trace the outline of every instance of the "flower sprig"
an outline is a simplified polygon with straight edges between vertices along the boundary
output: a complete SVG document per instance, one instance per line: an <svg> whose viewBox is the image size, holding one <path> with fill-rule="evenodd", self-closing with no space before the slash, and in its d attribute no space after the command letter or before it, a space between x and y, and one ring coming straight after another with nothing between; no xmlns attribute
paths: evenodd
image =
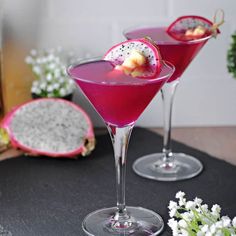
<svg viewBox="0 0 236 236"><path fill-rule="evenodd" d="M74 92L75 86L73 80L68 77L66 71L67 66L65 60L63 60L61 49L57 48L58 49L43 50L41 51L31 50L30 55L25 58L25 62L31 67L33 73L36 78L36 80L32 82L31 92L39 96L44 97L63 97Z"/></svg>
<svg viewBox="0 0 236 236"><path fill-rule="evenodd" d="M171 218L168 222L169 227L172 229L173 236L236 236L236 218L235 216L232 221L228 216L220 216L221 208L218 204L213 205L210 210L207 204L203 204L203 200L197 197L192 201L188 201L185 197L185 192L179 191L176 195L177 201L170 201L168 206L169 210L169 214Z"/></svg>

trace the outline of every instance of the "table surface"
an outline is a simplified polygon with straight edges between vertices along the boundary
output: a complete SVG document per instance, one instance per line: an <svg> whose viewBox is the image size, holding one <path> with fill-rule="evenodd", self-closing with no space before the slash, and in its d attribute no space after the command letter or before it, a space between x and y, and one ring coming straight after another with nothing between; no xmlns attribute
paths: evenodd
<svg viewBox="0 0 236 236"><path fill-rule="evenodd" d="M107 134L97 136L97 147L89 157L82 157L77 160L57 159L42 157L27 157L23 156L18 158L5 160L0 163L0 224L13 235L18 236L76 236L84 235L81 228L81 223L86 214L98 209L115 205L115 179L113 153L110 138ZM188 198L192 199L197 196L203 199L205 203L211 205L217 202L223 209L223 213L233 217L236 212L236 189L235 185L236 173L236 167L202 152L173 141L173 148L179 152L184 152L197 157L204 164L204 171L197 177L189 180L169 183L144 179L136 175L132 170L132 163L142 155L155 152L161 150L162 138L155 133L145 129L135 128L132 135L128 153L126 190L127 200L127 205L141 206L158 212L167 223L168 217L167 206L169 201L174 199L175 193L180 190L186 192ZM171 235L170 230L166 225L163 236Z"/></svg>

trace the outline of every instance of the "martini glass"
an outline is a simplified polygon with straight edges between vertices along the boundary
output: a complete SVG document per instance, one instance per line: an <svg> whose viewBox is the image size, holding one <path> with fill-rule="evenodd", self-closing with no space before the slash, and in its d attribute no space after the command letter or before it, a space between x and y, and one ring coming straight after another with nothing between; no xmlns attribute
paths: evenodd
<svg viewBox="0 0 236 236"><path fill-rule="evenodd" d="M203 169L202 163L194 157L190 155L182 153L176 153L172 152L171 141L171 129L172 111L174 96L181 76L185 70L211 36L186 42L178 41L169 36L166 31L166 27L140 27L129 29L124 31L124 35L127 39L142 38L148 36L152 38L157 44L164 59L171 62L175 67L175 71L169 80L161 90L162 98L164 106L164 128L163 149L162 153L155 153L144 156L136 160L133 166L134 171L139 175L146 178L163 181L174 181L192 178L198 175Z"/></svg>
<svg viewBox="0 0 236 236"><path fill-rule="evenodd" d="M125 201L125 184L126 162L127 151L130 135L135 122L153 98L163 85L170 77L175 69L170 63L164 63L161 71L158 77L154 79L140 79L131 77L118 70L114 70L114 66L111 62L102 60L85 62L72 66L68 69L69 75L73 78L98 113L104 121L108 129L111 139L113 145L116 171L117 204L116 207L106 208L92 212L84 220L82 226L87 235L99 235L103 236L110 235L158 235L162 230L164 225L161 217L153 211L139 207L127 207ZM142 98L140 100L140 94L142 94Z"/></svg>

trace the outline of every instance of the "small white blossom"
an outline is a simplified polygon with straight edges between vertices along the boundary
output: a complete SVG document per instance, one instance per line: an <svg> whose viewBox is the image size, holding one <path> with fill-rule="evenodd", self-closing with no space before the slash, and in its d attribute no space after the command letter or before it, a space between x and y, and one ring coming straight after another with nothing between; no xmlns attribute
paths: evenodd
<svg viewBox="0 0 236 236"><path fill-rule="evenodd" d="M50 81L52 80L52 76L49 72L46 76L47 81L51 82Z"/></svg>
<svg viewBox="0 0 236 236"><path fill-rule="evenodd" d="M61 96L65 96L66 94L66 90L63 88L61 88L59 92Z"/></svg>
<svg viewBox="0 0 236 236"><path fill-rule="evenodd" d="M53 91L54 89L52 85L49 85L47 88L47 92L49 92L49 93Z"/></svg>
<svg viewBox="0 0 236 236"><path fill-rule="evenodd" d="M50 70L54 70L56 68L56 64L54 63L50 63L48 66L48 67Z"/></svg>
<svg viewBox="0 0 236 236"><path fill-rule="evenodd" d="M45 90L47 86L48 85L44 82L43 82L39 85L42 90Z"/></svg>
<svg viewBox="0 0 236 236"><path fill-rule="evenodd" d="M57 90L58 89L60 88L60 84L59 83L55 83L54 85L53 83L53 88Z"/></svg>
<svg viewBox="0 0 236 236"><path fill-rule="evenodd" d="M203 204L201 207L201 209L205 212L209 211L208 210L208 205L207 204Z"/></svg>
<svg viewBox="0 0 236 236"><path fill-rule="evenodd" d="M39 85L39 81L33 81L32 85L34 86L32 87L38 87Z"/></svg>
<svg viewBox="0 0 236 236"><path fill-rule="evenodd" d="M200 205L202 204L203 200L199 198L196 197L194 200L194 203L199 206Z"/></svg>
<svg viewBox="0 0 236 236"><path fill-rule="evenodd" d="M176 216L177 211L178 210L174 208L169 211L169 216L172 217Z"/></svg>
<svg viewBox="0 0 236 236"><path fill-rule="evenodd" d="M221 211L221 209L219 205L218 204L214 204L211 209L213 215L214 215L218 216Z"/></svg>
<svg viewBox="0 0 236 236"><path fill-rule="evenodd" d="M186 209L189 209L187 210L195 208L196 204L192 201L187 201L186 205Z"/></svg>
<svg viewBox="0 0 236 236"><path fill-rule="evenodd" d="M30 53L32 56L36 56L37 55L37 51L34 49L33 48L30 52Z"/></svg>
<svg viewBox="0 0 236 236"><path fill-rule="evenodd" d="M34 62L33 58L31 56L27 56L25 59L25 62L28 64L33 64Z"/></svg>
<svg viewBox="0 0 236 236"><path fill-rule="evenodd" d="M36 75L37 81L34 81L32 84L31 92L36 94L40 96L45 96L49 97L58 96L62 97L73 92L75 88L75 84L73 80L68 77L66 70L67 65L64 63L67 62L60 57L61 51L60 47L57 49L53 49L41 51L36 51L35 49L31 50L30 55L25 58L26 63L32 66L32 72Z"/></svg>
<svg viewBox="0 0 236 236"><path fill-rule="evenodd" d="M215 204L209 210L207 204L202 204L203 200L197 197L192 201L188 201L184 198L185 194L181 191L176 194L176 198L182 201L181 205L171 200L168 206L169 210L169 214L171 218L168 223L172 230L172 235L181 236L190 236L188 235L197 236L224 236L228 235L232 236L236 236L236 217L231 220L228 216L224 216L220 217L221 209L219 205Z"/></svg>
<svg viewBox="0 0 236 236"><path fill-rule="evenodd" d="M180 227L186 228L188 226L185 220L181 219L178 224L179 224Z"/></svg>
<svg viewBox="0 0 236 236"><path fill-rule="evenodd" d="M209 228L209 226L208 225L204 225L201 229L201 232L205 233L208 232Z"/></svg>
<svg viewBox="0 0 236 236"><path fill-rule="evenodd" d="M178 199L183 198L185 195L185 193L181 191L177 192L175 197Z"/></svg>
<svg viewBox="0 0 236 236"><path fill-rule="evenodd" d="M169 210L176 209L178 206L176 202L172 201L170 201L168 207Z"/></svg>
<svg viewBox="0 0 236 236"><path fill-rule="evenodd" d="M33 66L32 71L33 69L33 71L36 75L40 75L41 73L41 68L38 66Z"/></svg>
<svg viewBox="0 0 236 236"><path fill-rule="evenodd" d="M40 89L36 87L32 87L31 90L32 93L39 94L41 93L41 90Z"/></svg>
<svg viewBox="0 0 236 236"><path fill-rule="evenodd" d="M186 198L180 198L179 201L179 206L185 206L187 201L186 202Z"/></svg>
<svg viewBox="0 0 236 236"><path fill-rule="evenodd" d="M232 221L232 224L235 229L236 227L236 217L234 217Z"/></svg>
<svg viewBox="0 0 236 236"><path fill-rule="evenodd" d="M231 223L231 221L229 217L227 216L223 216L222 218L221 216L221 220L223 223L223 227L229 227Z"/></svg>

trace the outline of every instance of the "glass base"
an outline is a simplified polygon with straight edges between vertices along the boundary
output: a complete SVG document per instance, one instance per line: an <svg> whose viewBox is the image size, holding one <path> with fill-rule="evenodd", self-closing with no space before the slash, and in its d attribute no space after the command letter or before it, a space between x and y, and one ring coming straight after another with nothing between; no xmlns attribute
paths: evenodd
<svg viewBox="0 0 236 236"><path fill-rule="evenodd" d="M162 231L164 227L164 223L160 215L150 210L139 207L127 207L127 212L126 217L121 218L121 220L117 220L116 214L117 210L116 206L111 208L106 208L95 211L86 216L82 224L83 229L87 235L96 236L108 236L113 235L128 236L141 236L158 235Z"/></svg>
<svg viewBox="0 0 236 236"><path fill-rule="evenodd" d="M136 160L133 165L133 169L135 173L143 177L156 180L163 181L175 181L193 178L199 174L203 170L203 166L201 162L192 156L181 153L172 153L172 158L174 161L166 165L163 161L163 153L155 153L148 155L144 156Z"/></svg>

